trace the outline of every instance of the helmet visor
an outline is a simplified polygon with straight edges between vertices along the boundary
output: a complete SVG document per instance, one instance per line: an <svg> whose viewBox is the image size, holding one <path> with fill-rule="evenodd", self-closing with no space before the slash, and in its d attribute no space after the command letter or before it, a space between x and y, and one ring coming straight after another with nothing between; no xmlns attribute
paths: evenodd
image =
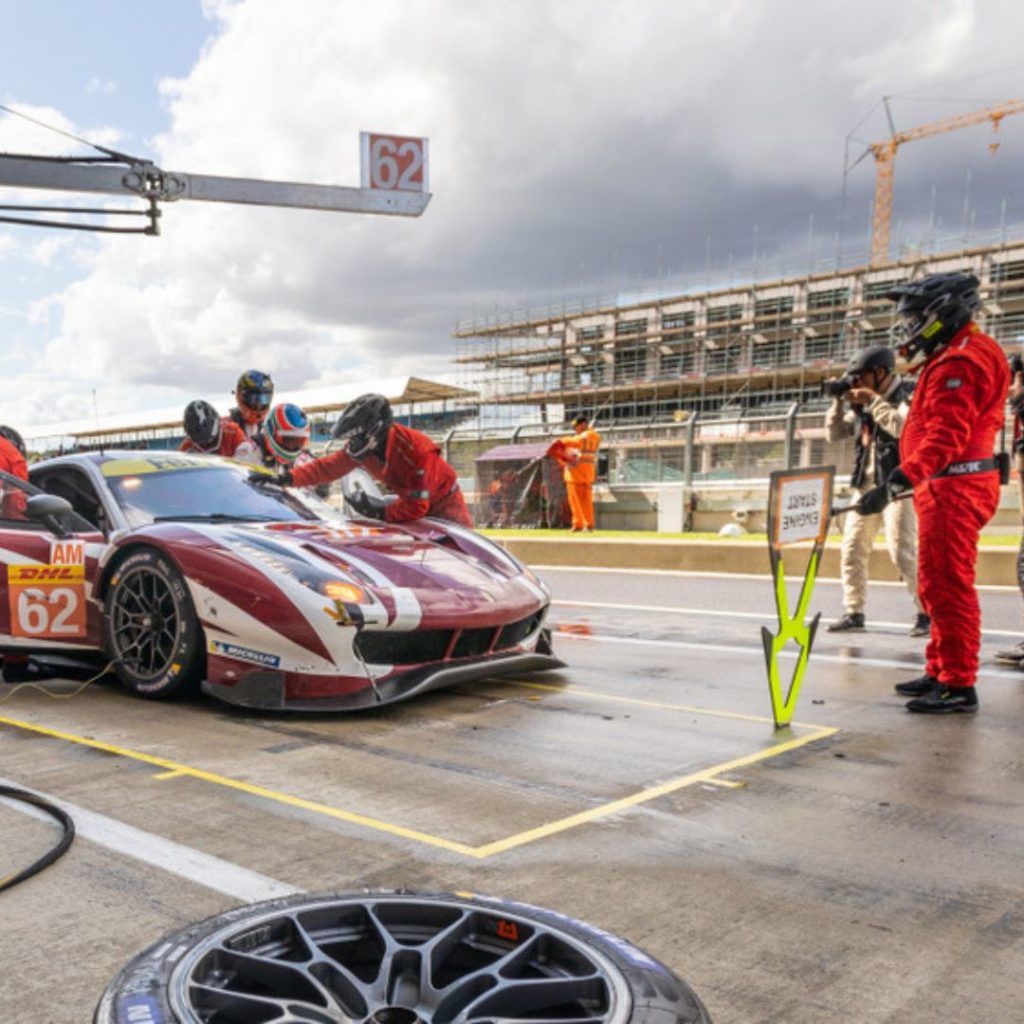
<svg viewBox="0 0 1024 1024"><path fill-rule="evenodd" d="M252 409L262 411L269 409L273 395L272 391L262 390L245 390L240 393L239 400Z"/></svg>

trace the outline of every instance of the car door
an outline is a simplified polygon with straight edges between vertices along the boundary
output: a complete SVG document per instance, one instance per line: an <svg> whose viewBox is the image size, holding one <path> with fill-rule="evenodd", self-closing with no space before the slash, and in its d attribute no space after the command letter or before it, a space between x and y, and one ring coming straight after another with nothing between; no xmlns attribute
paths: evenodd
<svg viewBox="0 0 1024 1024"><path fill-rule="evenodd" d="M106 543L102 533L71 510L48 523L32 517L28 498L43 493L30 483L0 472L0 648L11 650L97 649L101 642L101 612L90 599L100 555Z"/></svg>

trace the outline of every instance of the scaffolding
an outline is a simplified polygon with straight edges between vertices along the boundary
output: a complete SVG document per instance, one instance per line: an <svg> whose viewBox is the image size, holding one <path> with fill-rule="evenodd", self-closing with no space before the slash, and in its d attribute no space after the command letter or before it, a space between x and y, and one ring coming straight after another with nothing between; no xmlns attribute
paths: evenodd
<svg viewBox="0 0 1024 1024"><path fill-rule="evenodd" d="M460 323L453 334L460 344L456 362L465 378L462 385L480 394L480 430L489 422L509 426L537 424L554 429L577 414L598 418L600 426L685 422L689 416L728 418L783 411L793 403L822 406L821 382L842 372L850 356L865 347L888 342L893 306L884 296L896 285L935 271L968 271L979 277L984 304L978 320L1005 347L1024 342L1024 240L997 242L924 256L917 253L882 267L868 265L697 291L665 291L599 303L567 305L519 314L502 314Z"/></svg>

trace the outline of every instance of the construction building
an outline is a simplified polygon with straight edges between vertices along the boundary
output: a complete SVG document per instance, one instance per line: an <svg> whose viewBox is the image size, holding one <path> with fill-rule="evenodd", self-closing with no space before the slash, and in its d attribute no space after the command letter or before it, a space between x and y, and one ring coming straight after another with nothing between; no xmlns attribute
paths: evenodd
<svg viewBox="0 0 1024 1024"><path fill-rule="evenodd" d="M577 414L595 417L604 439L598 477L610 486L764 479L772 470L790 466L832 464L847 473L853 455L848 446L825 444L822 381L841 374L851 356L865 347L888 343L894 305L884 297L895 284L935 272L968 271L979 277L983 305L977 321L1012 354L1024 340L1024 239L1015 241L993 240L988 244L910 257L893 262L689 291L667 292L599 305L555 308L518 318L500 316L458 324L455 334L461 345L458 360L482 405L509 412L503 427L483 432L494 438L514 430L522 442L559 431ZM613 517L607 505L604 525L667 526L655 516L656 496L646 517ZM460 437L470 441L461 427L449 443L457 463Z"/></svg>

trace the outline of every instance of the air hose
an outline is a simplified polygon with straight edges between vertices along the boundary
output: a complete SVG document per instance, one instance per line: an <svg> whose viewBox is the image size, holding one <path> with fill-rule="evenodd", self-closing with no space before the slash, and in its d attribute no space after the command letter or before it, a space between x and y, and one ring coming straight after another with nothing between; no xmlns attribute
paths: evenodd
<svg viewBox="0 0 1024 1024"><path fill-rule="evenodd" d="M56 861L71 847L75 834L74 821L64 810L31 792L0 784L0 796L36 806L54 818L63 827L63 836L48 852L24 869L8 876L0 878L0 893L28 879Z"/></svg>

